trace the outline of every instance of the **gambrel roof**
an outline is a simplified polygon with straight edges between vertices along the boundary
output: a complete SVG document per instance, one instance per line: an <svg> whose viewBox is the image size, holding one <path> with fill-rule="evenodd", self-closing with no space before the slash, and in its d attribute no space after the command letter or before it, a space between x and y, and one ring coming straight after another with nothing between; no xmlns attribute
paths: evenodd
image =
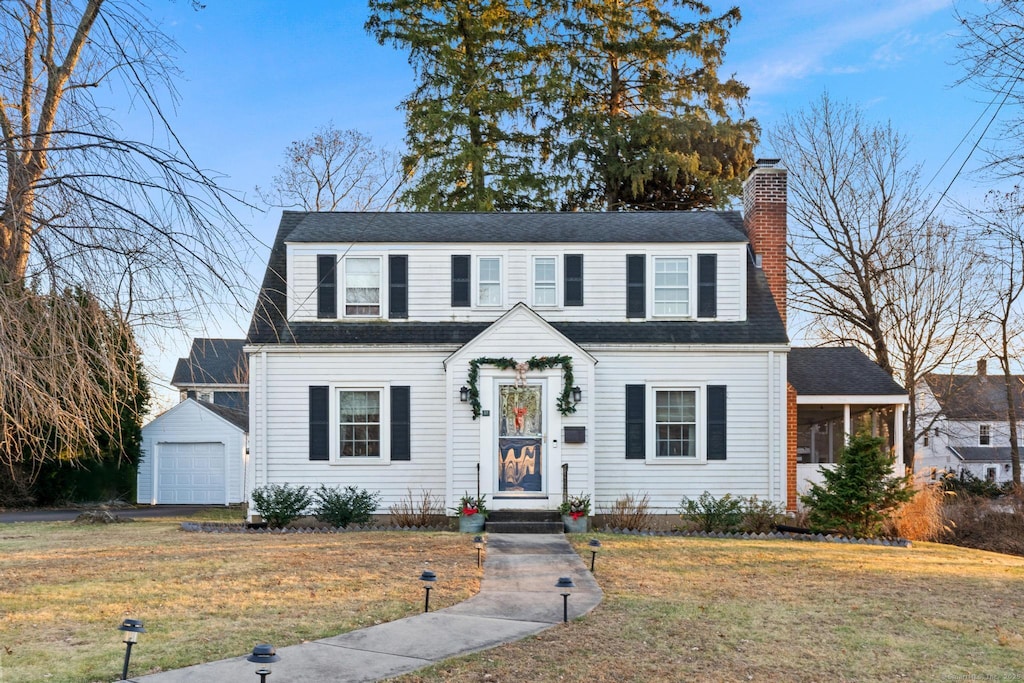
<svg viewBox="0 0 1024 683"><path fill-rule="evenodd" d="M251 344L464 344L482 332L490 322L436 322L390 321L354 322L322 321L289 323L286 318L287 243L347 244L353 242L399 243L485 243L489 242L556 243L744 243L748 242L738 211L603 213L396 213L298 212L284 211L246 340ZM788 336L762 270L747 261L747 320L734 322L715 321L569 322L550 321L552 326L575 343L652 344L788 344Z"/></svg>
<svg viewBox="0 0 1024 683"><path fill-rule="evenodd" d="M1003 375L950 375L933 373L925 376L925 381L939 405L940 411L945 418L957 420L1007 421L1007 404L1005 383ZM1024 419L1024 376L1013 376L1011 382L1018 419Z"/></svg>
<svg viewBox="0 0 1024 683"><path fill-rule="evenodd" d="M188 358L179 358L171 382L174 387L181 387L199 385L243 385L248 383L248 373L247 358L243 351L244 339L194 338Z"/></svg>

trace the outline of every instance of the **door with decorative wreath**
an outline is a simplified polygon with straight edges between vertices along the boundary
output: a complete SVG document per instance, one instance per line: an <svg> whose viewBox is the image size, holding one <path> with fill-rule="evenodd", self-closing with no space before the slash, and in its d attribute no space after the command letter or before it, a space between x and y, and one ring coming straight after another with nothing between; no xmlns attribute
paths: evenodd
<svg viewBox="0 0 1024 683"><path fill-rule="evenodd" d="M497 439L497 492L503 495L544 493L544 459L547 455L544 451L544 431L543 388L541 384L520 382L513 384L498 384Z"/></svg>

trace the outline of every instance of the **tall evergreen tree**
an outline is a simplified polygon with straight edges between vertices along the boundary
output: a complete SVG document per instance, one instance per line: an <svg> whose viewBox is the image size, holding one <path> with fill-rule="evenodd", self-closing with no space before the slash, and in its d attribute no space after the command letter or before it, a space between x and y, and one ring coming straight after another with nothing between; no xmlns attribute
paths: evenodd
<svg viewBox="0 0 1024 683"><path fill-rule="evenodd" d="M537 208L547 205L542 181L532 157L535 139L527 126L530 67L525 61L527 36L534 19L514 0L369 0L371 14L365 26L381 43L407 49L417 80L417 88L401 105L406 115L408 153L404 159L406 174L412 176L412 185L401 197L403 203L418 210L504 211Z"/></svg>
<svg viewBox="0 0 1024 683"><path fill-rule="evenodd" d="M547 64L540 96L550 108L551 119L545 129L552 158L567 182L565 209L683 209L722 206L740 192L741 180L752 165L759 129L755 120L740 118L749 89L733 77L722 81L718 75L730 29L741 19L738 7L714 17L708 4L693 0L573 0L545 18L547 46L543 53Z"/></svg>

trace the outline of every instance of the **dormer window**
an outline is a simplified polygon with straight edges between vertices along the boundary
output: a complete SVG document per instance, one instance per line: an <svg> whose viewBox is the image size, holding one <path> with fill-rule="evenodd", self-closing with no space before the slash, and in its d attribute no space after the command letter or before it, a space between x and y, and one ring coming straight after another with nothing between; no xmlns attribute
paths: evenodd
<svg viewBox="0 0 1024 683"><path fill-rule="evenodd" d="M345 290L344 295L345 309L345 316L379 317L381 313L380 303L381 279L381 260L376 257L346 257L344 261L344 276Z"/></svg>
<svg viewBox="0 0 1024 683"><path fill-rule="evenodd" d="M688 317L690 313L690 277L689 258L683 257L654 257L654 263L653 312L654 316L681 317Z"/></svg>
<svg viewBox="0 0 1024 683"><path fill-rule="evenodd" d="M989 424L981 424L979 427L979 446L987 446L991 445L991 428Z"/></svg>

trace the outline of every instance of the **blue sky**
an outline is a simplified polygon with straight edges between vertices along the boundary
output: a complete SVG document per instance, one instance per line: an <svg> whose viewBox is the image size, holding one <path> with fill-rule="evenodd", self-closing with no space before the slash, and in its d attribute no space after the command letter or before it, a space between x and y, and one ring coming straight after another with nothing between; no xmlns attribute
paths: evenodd
<svg viewBox="0 0 1024 683"><path fill-rule="evenodd" d="M221 175L223 185L252 200L255 185L269 185L289 143L332 121L339 129L353 128L372 136L376 143L399 148L403 140L403 118L396 108L414 85L405 54L377 44L362 28L366 15L365 2L345 0L304 0L300 2L206 0L206 8L196 13L187 0L156 1L149 8L179 45L180 99L172 124L197 162ZM870 120L890 121L911 139L911 160L921 164L924 183L937 176L927 189L937 197L953 177L974 141L972 137L940 171L940 167L983 112L991 97L967 85L955 85L964 71L956 64L959 27L950 0L759 0L738 3L743 16L728 45L724 73L733 73L750 87L749 113L767 130L786 114L799 111L827 90L833 98L861 105ZM179 339L167 339L162 349L147 349L147 362L156 375L156 389L164 392L176 358L186 354L190 336L243 336L250 310L239 310L234 320L225 319L206 329L191 330ZM280 213L242 210L238 215L266 245L272 240ZM978 178L962 176L951 192L961 198L979 196L984 191ZM956 5L968 13L981 7L980 0L963 0ZM252 276L258 282L266 261L254 264ZM734 3L712 0L713 9L723 11ZM758 156L772 156L772 149L761 146Z"/></svg>

